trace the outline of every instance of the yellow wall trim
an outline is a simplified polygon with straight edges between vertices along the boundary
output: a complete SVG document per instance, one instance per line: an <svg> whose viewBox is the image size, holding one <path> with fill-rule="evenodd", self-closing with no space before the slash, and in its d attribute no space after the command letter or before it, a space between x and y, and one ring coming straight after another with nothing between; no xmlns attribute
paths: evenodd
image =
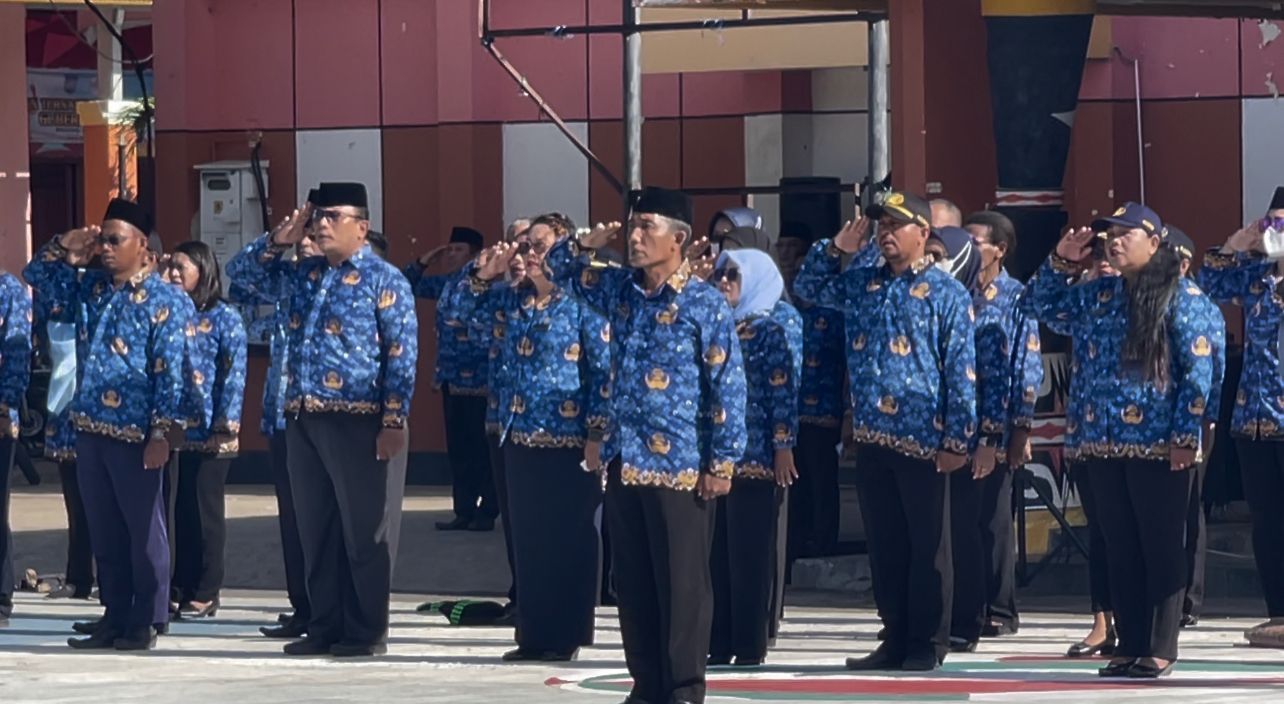
<svg viewBox="0 0 1284 704"><path fill-rule="evenodd" d="M1086 14L1095 14L1097 7L1097 0L982 0L982 14L988 16L1036 16Z"/></svg>

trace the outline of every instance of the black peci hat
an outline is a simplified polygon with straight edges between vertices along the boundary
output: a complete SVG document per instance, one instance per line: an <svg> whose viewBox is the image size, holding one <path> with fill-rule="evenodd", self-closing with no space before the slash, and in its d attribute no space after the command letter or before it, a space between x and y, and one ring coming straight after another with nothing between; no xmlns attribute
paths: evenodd
<svg viewBox="0 0 1284 704"><path fill-rule="evenodd" d="M481 233L473 228L460 226L455 226L452 230L450 237L449 242L454 243L464 243L475 249L482 249L484 246L484 239Z"/></svg>
<svg viewBox="0 0 1284 704"><path fill-rule="evenodd" d="M143 233L144 237L152 231L152 218L143 207L133 201L117 198L111 200L103 217L103 221L118 220L128 223Z"/></svg>
<svg viewBox="0 0 1284 704"><path fill-rule="evenodd" d="M687 194L681 191L657 187L647 187L636 194L632 209L633 213L647 213L659 215L680 221L690 226L693 218L693 205L691 197Z"/></svg>
<svg viewBox="0 0 1284 704"><path fill-rule="evenodd" d="M317 200L312 202L318 207L349 206L360 208L368 208L368 199L366 187L363 183L349 182L332 182L328 183L321 183L317 190Z"/></svg>

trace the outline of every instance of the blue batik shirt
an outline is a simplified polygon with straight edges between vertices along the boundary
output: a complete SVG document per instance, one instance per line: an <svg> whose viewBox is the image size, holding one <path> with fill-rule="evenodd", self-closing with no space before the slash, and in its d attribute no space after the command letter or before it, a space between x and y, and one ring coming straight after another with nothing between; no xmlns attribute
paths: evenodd
<svg viewBox="0 0 1284 704"><path fill-rule="evenodd" d="M63 260L67 252L55 242L45 246L23 273L31 280L41 281L41 289L58 295L61 305L75 308L81 315L78 325L88 341L84 363L79 366L79 387L71 407L71 417L78 431L141 444L150 430L165 430L186 424L188 399L185 378L190 301L185 294L147 270L116 287L108 272L93 269L80 274Z"/></svg>
<svg viewBox="0 0 1284 704"><path fill-rule="evenodd" d="M1218 314L1195 299L1205 296L1200 289L1187 281L1178 286L1169 313L1170 381L1162 387L1144 378L1139 371L1121 369L1122 346L1128 333L1128 298L1123 277L1104 277L1074 286L1079 266L1053 255L1044 263L1029 284L1027 300L1030 311L1040 320L1060 322L1087 328L1075 334L1085 344L1075 352L1079 367L1074 375L1081 387L1082 409L1072 421L1079 426L1066 430L1077 434L1077 456L1088 458L1114 458L1167 459L1171 447L1198 450L1213 381L1215 349L1224 348L1224 322Z"/></svg>
<svg viewBox="0 0 1284 704"><path fill-rule="evenodd" d="M17 438L21 427L19 415L30 379L32 348L32 301L27 289L18 278L7 272L0 272L0 415L8 420L8 437Z"/></svg>
<svg viewBox="0 0 1284 704"><path fill-rule="evenodd" d="M548 295L539 299L532 285L491 284L475 278L475 265L466 266L467 278L459 284L466 289L455 308L463 319L492 327L498 377L505 383L492 385L500 442L538 448L579 448L588 440L602 441L608 432L611 398L610 328L604 316L572 291L556 285Z"/></svg>
<svg viewBox="0 0 1284 704"><path fill-rule="evenodd" d="M570 276L579 295L606 314L610 327L611 358L613 373L613 429L603 459L618 456L622 464L621 479L624 484L690 491L696 487L701 471L729 479L746 449L745 403L746 393L744 369L732 314L720 292L692 275L686 262L652 294L646 293L633 269L594 267L576 257L576 246L568 239L551 248L546 261L555 281Z"/></svg>
<svg viewBox="0 0 1284 704"><path fill-rule="evenodd" d="M735 323L744 364L747 389L746 418L747 442L744 457L735 465L735 478L740 479L775 480L775 451L795 447L799 421L797 400L802 367L802 321L798 311L788 302L780 301L772 310L745 318Z"/></svg>
<svg viewBox="0 0 1284 704"><path fill-rule="evenodd" d="M33 306L40 311L36 317L42 320L43 343L48 346L51 363L56 364L55 347L62 344L54 341L50 325L57 324L70 327L63 330L73 335L74 359L70 360L70 369L54 369L54 375L68 374L61 382L64 392L74 397L75 386L87 352L88 336L80 324L85 319L83 303L67 304L68 293L60 290L83 277L86 270L77 268L74 278L70 280L56 274L63 273L61 268L42 267L34 260L23 270L23 278L33 291ZM71 405L68 401L61 409L46 407L44 456L59 463L75 460L75 427L71 417ZM54 250L42 248L37 259L57 255ZM56 386L55 379L50 379L51 390ZM67 349L57 350L59 355L68 353Z"/></svg>
<svg viewBox="0 0 1284 704"><path fill-rule="evenodd" d="M257 249L252 244L245 247L226 263L226 272L239 301L248 304L272 305L274 309L271 324L271 334L269 342L270 360L264 385L260 431L268 437L285 429L285 403L288 381L286 364L288 357L289 298L284 295L285 278L283 269L277 277L263 277L262 268L255 262Z"/></svg>
<svg viewBox="0 0 1284 704"><path fill-rule="evenodd" d="M977 353L977 391L980 434L997 437L998 462L1006 462L1008 439L1013 428L1030 429L1043 377L1041 346L1037 321L1020 310L1020 300L1024 293L1024 286L1001 269L996 279L974 295L973 306L976 316L975 332Z"/></svg>
<svg viewBox="0 0 1284 704"><path fill-rule="evenodd" d="M208 310L196 312L193 319L194 335L189 344L192 372L189 383L198 390L196 397L200 402L196 415L189 419L183 450L212 453L237 452L246 379L247 339L242 316L232 305L219 301Z"/></svg>
<svg viewBox="0 0 1284 704"><path fill-rule="evenodd" d="M794 285L798 298L844 312L854 442L880 445L915 459L931 460L940 449L962 455L968 454L977 425L974 319L969 294L957 280L934 266L926 257L897 276L886 264L841 269L841 252L827 239L814 244Z"/></svg>
<svg viewBox="0 0 1284 704"><path fill-rule="evenodd" d="M418 298L437 301L436 315L437 357L434 388L448 387L452 395L486 396L490 346L489 327L478 327L458 312L461 296L467 295L468 274L463 270L448 275L426 276L418 263L413 262L401 270Z"/></svg>
<svg viewBox="0 0 1284 704"><path fill-rule="evenodd" d="M1212 249L1205 256L1203 265L1198 274L1198 281L1209 297L1219 303L1232 303L1244 308L1245 334L1242 369L1236 393L1230 428L1232 435L1242 439L1284 441L1284 378L1279 374L1280 360L1278 345L1279 326L1284 318L1284 302L1278 287L1284 278L1278 274L1275 263L1253 254L1245 253L1231 254Z"/></svg>
<svg viewBox="0 0 1284 704"><path fill-rule="evenodd" d="M253 242L237 256L243 286L265 293L277 292L289 300L286 414L334 412L381 416L384 428L404 428L414 390L418 345L418 326L409 284L397 269L373 253L367 244L338 266L331 266L323 255L288 261L281 257L286 249L272 246L267 235Z"/></svg>

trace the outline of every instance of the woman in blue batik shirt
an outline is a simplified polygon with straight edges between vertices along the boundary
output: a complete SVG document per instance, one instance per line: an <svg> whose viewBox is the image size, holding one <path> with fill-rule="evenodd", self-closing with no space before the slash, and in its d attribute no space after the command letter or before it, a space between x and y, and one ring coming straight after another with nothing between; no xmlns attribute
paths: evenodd
<svg viewBox="0 0 1284 704"><path fill-rule="evenodd" d="M180 604L180 614L196 617L213 616L217 611L224 577L225 517L225 486L231 457L237 453L246 374L247 340L241 315L221 297L222 288L218 261L208 245L199 241L179 244L169 263L167 278L186 292L195 305L194 336L188 338L194 406L179 454L175 492L174 527L175 558L171 600Z"/></svg>
<svg viewBox="0 0 1284 704"><path fill-rule="evenodd" d="M574 293L568 282L552 280L543 260L554 244L575 230L565 216L540 216L515 243L500 243L464 270L469 274L458 285L468 289L458 300L460 319L493 324L500 376L506 382L492 389L498 400L499 441L504 454L517 589L516 648L502 656L507 661L564 661L573 659L579 647L593 643L594 611L598 589L598 533L593 519L602 500L601 445L607 434L611 399L610 330L604 316ZM505 287L497 285L514 262L514 281Z"/></svg>
<svg viewBox="0 0 1284 704"><path fill-rule="evenodd" d="M1106 542L1118 642L1113 659L1099 673L1104 677L1156 678L1168 674L1178 657L1177 643L1186 579L1184 542L1190 470L1200 456L1202 427L1214 380L1214 350L1224 343L1224 323L1214 309L1196 300L1204 295L1196 286L1182 282L1179 256L1165 240L1166 232L1159 217L1147 207L1130 203L1087 228L1069 231L1030 283L1031 306L1041 318L1088 326L1086 353L1080 356L1084 404L1079 417L1078 453L1088 467ZM1087 263L1097 231L1107 231L1106 254L1119 274L1074 287L1072 280Z"/></svg>
<svg viewBox="0 0 1284 704"><path fill-rule="evenodd" d="M747 386L746 417L748 440L744 456L735 466L731 493L718 499L711 559L714 601L709 664L724 665L751 666L760 665L766 658L778 557L778 515L788 487L797 477L793 454L798 428L797 398L802 357L801 319L795 308L784 300L784 279L770 256L758 250L742 249L721 253L710 281L718 287L732 308L744 361Z"/></svg>

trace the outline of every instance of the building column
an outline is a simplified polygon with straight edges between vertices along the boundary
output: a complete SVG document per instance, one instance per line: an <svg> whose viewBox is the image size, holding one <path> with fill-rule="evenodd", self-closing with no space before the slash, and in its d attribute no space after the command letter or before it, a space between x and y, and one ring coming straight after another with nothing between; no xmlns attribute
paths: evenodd
<svg viewBox="0 0 1284 704"><path fill-rule="evenodd" d="M891 99L891 171L893 184L896 188L916 193L925 193L927 180L927 160L926 121L927 99L926 83L925 0L898 0L889 4Z"/></svg>
<svg viewBox="0 0 1284 704"><path fill-rule="evenodd" d="M995 197L996 207L1014 221L1020 243L1010 269L1018 276L1028 276L1050 252L1067 223L1063 185L1072 129L1095 11L1095 0L982 0L988 35L987 43L998 179Z"/></svg>
<svg viewBox="0 0 1284 704"><path fill-rule="evenodd" d="M0 9L0 270L19 272L30 257L31 249L30 225L30 187L27 101L21 98L27 94L25 16L26 8L21 5L2 5Z"/></svg>
<svg viewBox="0 0 1284 704"><path fill-rule="evenodd" d="M136 134L125 115L138 104L133 102L115 101L85 101L77 105L83 133L84 146L84 202L83 223L95 223L100 221L110 200L117 197L136 199L138 191L137 152Z"/></svg>

